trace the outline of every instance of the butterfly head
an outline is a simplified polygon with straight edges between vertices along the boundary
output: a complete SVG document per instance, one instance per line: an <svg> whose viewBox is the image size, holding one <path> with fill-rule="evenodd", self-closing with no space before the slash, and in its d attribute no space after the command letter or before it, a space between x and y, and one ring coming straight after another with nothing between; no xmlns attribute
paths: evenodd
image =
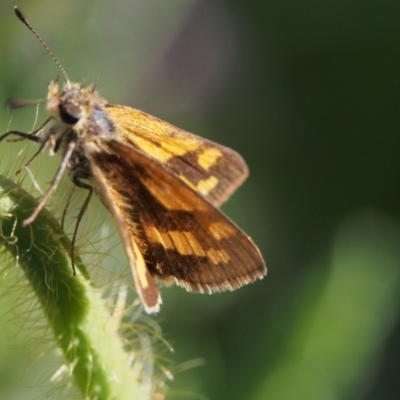
<svg viewBox="0 0 400 400"><path fill-rule="evenodd" d="M77 83L72 83L68 81L61 89L56 80L50 83L47 99L47 109L51 117L66 125L73 126L77 131L80 128L87 126L88 121L96 108L101 107L105 102L96 93L93 86L88 86L84 87Z"/></svg>

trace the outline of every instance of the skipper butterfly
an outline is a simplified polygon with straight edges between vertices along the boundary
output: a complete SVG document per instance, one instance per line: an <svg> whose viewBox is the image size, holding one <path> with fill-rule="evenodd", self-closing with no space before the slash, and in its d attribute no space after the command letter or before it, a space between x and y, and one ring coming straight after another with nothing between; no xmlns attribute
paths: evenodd
<svg viewBox="0 0 400 400"><path fill-rule="evenodd" d="M11 135L37 142L40 146L34 157L46 147L61 155L61 162L52 182L31 217L24 221L25 226L33 221L57 187L66 169L74 185L89 191L79 216L78 221L84 212L94 191L112 215L115 221L125 248L137 290L146 312L151 313L159 311L161 299L156 282L175 283L190 291L205 293L232 290L261 278L266 274L266 267L260 252L252 240L218 209L247 177L248 169L242 157L233 150L187 132L148 114L126 106L108 104L91 86L84 86L70 81L64 69L18 8L14 7L16 15L39 39L63 73L66 81L61 88L56 80L50 83L47 99L48 119L39 129L31 133L10 131L0 136L0 141ZM74 244L78 222L73 237Z"/></svg>

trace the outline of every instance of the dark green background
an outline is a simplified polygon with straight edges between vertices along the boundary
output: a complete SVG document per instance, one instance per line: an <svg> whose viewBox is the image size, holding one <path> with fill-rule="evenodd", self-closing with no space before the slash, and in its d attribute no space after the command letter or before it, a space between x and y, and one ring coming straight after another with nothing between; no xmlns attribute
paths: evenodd
<svg viewBox="0 0 400 400"><path fill-rule="evenodd" d="M180 1L176 0L84 1L20 1L20 6L60 60L72 80L94 82L107 101L134 106L185 129L236 149L247 160L251 173L249 179L223 210L256 241L269 267L268 278L233 293L208 296L189 294L178 288L164 289L162 312L155 318L176 351L166 356L172 360L171 398L196 398L197 393L213 400L371 399L398 399L400 392L397 370L400 356L399 327L400 242L399 207L400 136L399 99L400 75L400 3L396 1ZM34 99L45 97L48 83L60 72L34 37L13 15L13 3L4 0L0 6L0 102L11 96ZM1 398L34 398L33 381L22 380L28 362L15 347L30 348L17 334L17 346L12 339L0 343L0 390L5 391ZM31 130L35 109L13 111L11 128ZM10 147L20 149L22 145L2 143L0 151L2 174L7 169ZM44 154L41 160L41 183L51 179L57 160L47 168ZM38 361L28 368L28 377L52 369ZM15 323L6 300L1 308L6 327ZM0 114L0 131L7 131L11 116L3 110ZM116 249L121 264L127 265L121 249ZM47 380L37 386L46 394ZM205 365L192 368L200 357Z"/></svg>

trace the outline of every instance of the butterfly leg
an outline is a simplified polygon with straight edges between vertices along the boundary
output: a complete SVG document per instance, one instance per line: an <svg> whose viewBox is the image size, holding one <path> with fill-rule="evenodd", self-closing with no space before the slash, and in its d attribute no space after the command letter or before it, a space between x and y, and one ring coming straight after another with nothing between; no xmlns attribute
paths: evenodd
<svg viewBox="0 0 400 400"><path fill-rule="evenodd" d="M17 131L10 131L0 136L0 142L10 135L14 135L18 136L18 139L9 139L9 141L20 141L26 139L33 141L37 143L41 143L40 147L24 166L16 171L16 174L19 174L23 168L27 167L44 149L52 133L50 130L47 135L43 137L38 136L39 133L43 131L44 127L48 124L51 119L52 118L48 118L39 128L30 133L28 133Z"/></svg>
<svg viewBox="0 0 400 400"><path fill-rule="evenodd" d="M65 220L69 206L72 200L73 195L75 191L75 185L73 185L70 190L66 204L64 207L64 208L60 223L62 229L64 229L64 226Z"/></svg>
<svg viewBox="0 0 400 400"><path fill-rule="evenodd" d="M40 137L35 135L35 133L29 133L12 130L12 131L7 132L0 136L0 142L2 141L9 136L12 135L18 136L19 138L26 139L36 142L40 142Z"/></svg>
<svg viewBox="0 0 400 400"><path fill-rule="evenodd" d="M81 181L79 177L76 175L72 177L72 180L75 185L88 191L88 194L77 216L77 220L75 226L72 239L71 248L71 256L73 272L73 275L76 275L76 271L74 263L74 251L76 240L78 230L80 222L87 208L93 193L93 187L88 184Z"/></svg>
<svg viewBox="0 0 400 400"><path fill-rule="evenodd" d="M44 123L37 129L32 132L28 133L14 130L7 132L0 136L0 142L10 135L14 135L19 137L20 138L15 140L20 140L27 139L36 142L40 142L41 140L46 141L48 140L44 139L46 140L41 139L38 135L50 121L53 118L49 117L51 118L46 119Z"/></svg>
<svg viewBox="0 0 400 400"><path fill-rule="evenodd" d="M62 160L60 165L52 181L50 186L42 198L39 203L30 217L23 221L23 226L26 226L33 222L45 205L48 199L58 186L59 183L64 172L67 167L72 154L76 146L76 142L72 141L68 143L68 144Z"/></svg>
<svg viewBox="0 0 400 400"><path fill-rule="evenodd" d="M47 140L42 142L39 148L30 159L26 162L24 166L20 168L16 171L16 174L19 174L23 168L24 168L28 167L31 162L42 152L45 147L47 143Z"/></svg>

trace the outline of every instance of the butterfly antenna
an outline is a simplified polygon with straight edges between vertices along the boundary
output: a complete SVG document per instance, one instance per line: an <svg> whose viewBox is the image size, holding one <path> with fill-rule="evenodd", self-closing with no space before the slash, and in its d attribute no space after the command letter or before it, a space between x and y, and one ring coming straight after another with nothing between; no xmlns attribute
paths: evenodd
<svg viewBox="0 0 400 400"><path fill-rule="evenodd" d="M44 47L50 56L61 71L65 78L68 83L69 79L67 74L65 70L61 64L52 52L48 46L40 36L35 30L30 23L23 14L20 9L16 6L15 5L14 10L16 15L20 21L24 23L33 34L34 34Z"/></svg>

